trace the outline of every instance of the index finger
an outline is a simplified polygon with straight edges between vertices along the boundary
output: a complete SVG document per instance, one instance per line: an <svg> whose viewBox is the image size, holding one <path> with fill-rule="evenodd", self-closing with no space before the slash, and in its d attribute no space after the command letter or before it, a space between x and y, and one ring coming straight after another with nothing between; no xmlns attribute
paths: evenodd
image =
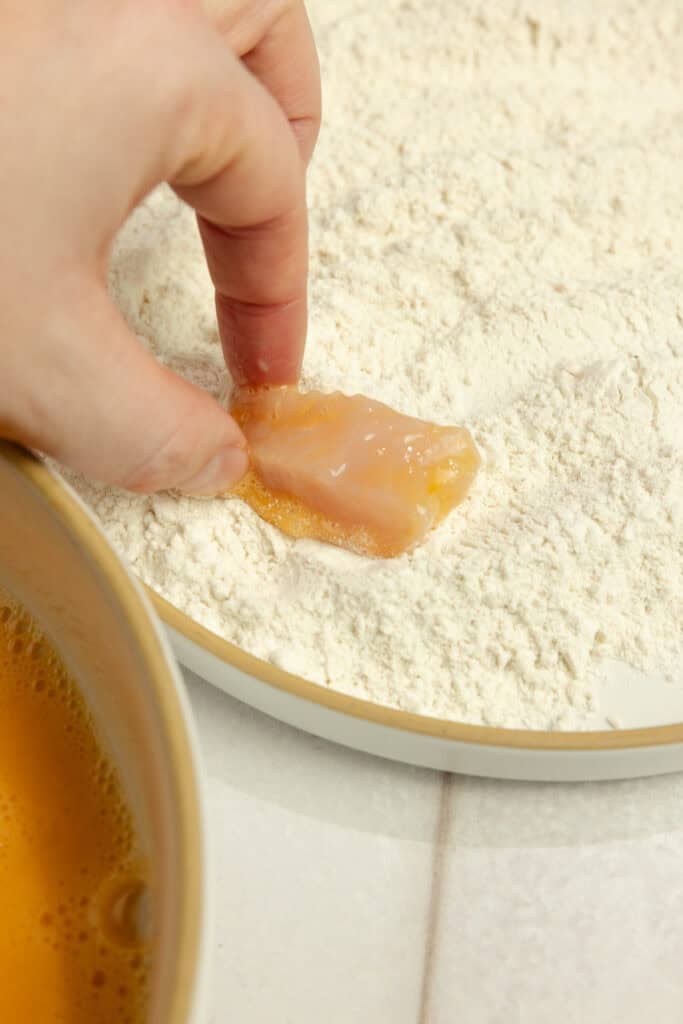
<svg viewBox="0 0 683 1024"><path fill-rule="evenodd" d="M320 71L316 46L305 6L300 0L287 5L254 47L242 56L243 61L278 101L288 118L305 162L309 163L318 136L321 114L321 94Z"/></svg>
<svg viewBox="0 0 683 1024"><path fill-rule="evenodd" d="M190 112L192 128L178 170L171 182L180 196L196 209L210 274L215 287L218 324L226 362L236 383L258 386L296 383L300 372L307 322L307 214L305 198L305 170L286 116L270 94L216 36L212 46L205 45L198 56L200 85Z"/></svg>

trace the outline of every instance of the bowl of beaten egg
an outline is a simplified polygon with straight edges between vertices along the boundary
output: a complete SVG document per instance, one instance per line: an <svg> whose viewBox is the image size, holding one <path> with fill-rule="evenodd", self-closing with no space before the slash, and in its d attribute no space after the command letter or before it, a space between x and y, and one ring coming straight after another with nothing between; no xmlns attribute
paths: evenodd
<svg viewBox="0 0 683 1024"><path fill-rule="evenodd" d="M147 602L78 499L41 462L15 446L0 442L0 918L0 1021L62 1021L74 1024L196 1024L200 1019L206 946L205 847L194 740L181 682Z"/></svg>

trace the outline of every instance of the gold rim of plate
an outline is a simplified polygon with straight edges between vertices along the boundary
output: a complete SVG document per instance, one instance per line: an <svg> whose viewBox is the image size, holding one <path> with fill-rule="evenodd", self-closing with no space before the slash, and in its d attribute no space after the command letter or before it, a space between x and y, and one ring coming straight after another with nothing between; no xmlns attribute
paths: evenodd
<svg viewBox="0 0 683 1024"><path fill-rule="evenodd" d="M666 745L683 742L683 723L616 730L554 731L512 729L499 727L470 725L456 721L420 715L357 698L309 681L280 669L248 653L206 628L166 600L148 585L147 590L161 619L174 630L227 665L275 689L328 710L382 726L436 739L496 748L514 748L532 751L603 751Z"/></svg>
<svg viewBox="0 0 683 1024"><path fill-rule="evenodd" d="M202 936L203 844L202 820L195 774L191 769L194 759L187 727L169 671L169 663L156 631L150 629L149 613L121 561L97 525L70 490L41 460L17 445L0 440L0 457L5 458L17 472L30 482L49 505L78 544L81 552L105 580L134 638L147 669L151 688L167 742L172 753L169 766L175 802L182 825L178 853L181 866L179 923L176 950L175 988L168 1024L183 1024L188 1021L199 974Z"/></svg>
<svg viewBox="0 0 683 1024"><path fill-rule="evenodd" d="M202 625L165 599L151 587L144 586L156 611L166 625L222 662L270 687L324 709L374 724L426 737L493 748L513 748L531 751L606 751L683 743L683 723L615 730L555 731L508 729L500 727L471 725L451 720L419 715L354 697L286 672L248 653ZM61 481L41 462L15 446L6 446L5 450L19 469L29 475L50 501L67 510L77 532L86 531L95 552L109 565L118 567L117 557L64 488Z"/></svg>

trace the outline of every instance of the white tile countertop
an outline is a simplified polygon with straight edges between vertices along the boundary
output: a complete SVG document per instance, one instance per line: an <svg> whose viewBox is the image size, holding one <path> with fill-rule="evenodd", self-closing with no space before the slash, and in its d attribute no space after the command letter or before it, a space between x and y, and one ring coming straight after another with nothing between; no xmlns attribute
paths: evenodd
<svg viewBox="0 0 683 1024"><path fill-rule="evenodd" d="M215 930L211 1024L539 1024L677 1022L683 1017L683 775L631 782L561 785L495 782L439 774L383 761L320 741L257 713L186 673L204 758L215 867Z"/></svg>

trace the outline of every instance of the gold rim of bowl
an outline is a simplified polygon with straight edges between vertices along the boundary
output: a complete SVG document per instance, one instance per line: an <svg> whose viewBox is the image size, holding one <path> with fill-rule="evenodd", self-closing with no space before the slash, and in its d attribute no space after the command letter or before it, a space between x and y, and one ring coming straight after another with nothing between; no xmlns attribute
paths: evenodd
<svg viewBox="0 0 683 1024"><path fill-rule="evenodd" d="M179 839L178 859L181 866L179 882L179 922L175 966L176 985L168 1024L186 1024L190 1020L195 992L200 976L202 950L203 834L194 756L182 708L177 698L174 680L170 673L166 655L155 630L151 629L149 613L121 562L94 522L55 474L42 462L24 449L10 443L0 442L0 457L6 458L18 472L31 482L73 536L77 538L81 552L105 578L134 638L147 669L151 689L168 747L172 754L168 766L174 801L182 827Z"/></svg>

